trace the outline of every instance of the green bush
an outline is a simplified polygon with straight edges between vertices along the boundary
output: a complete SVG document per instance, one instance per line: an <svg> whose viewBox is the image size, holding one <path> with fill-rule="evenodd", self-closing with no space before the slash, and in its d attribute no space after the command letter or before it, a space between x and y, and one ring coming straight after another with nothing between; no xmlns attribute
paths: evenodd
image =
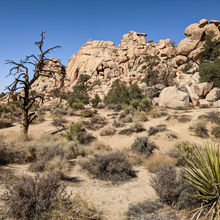
<svg viewBox="0 0 220 220"><path fill-rule="evenodd" d="M102 101L98 94L96 94L94 98L91 100L92 104L93 109L94 108L97 107L100 102Z"/></svg>
<svg viewBox="0 0 220 220"><path fill-rule="evenodd" d="M136 85L138 84L133 84L130 86L126 86L126 84L125 83L120 81L121 80L117 80L113 83L112 87L106 96L104 100L105 103L108 104L121 104L130 105L135 99L137 103L137 100L141 100L143 97L142 90Z"/></svg>
<svg viewBox="0 0 220 220"><path fill-rule="evenodd" d="M90 78L90 76L85 74L81 74L79 77L77 84L74 86L73 87L73 91L65 95L65 100L66 99L70 107L74 108L76 103L79 104L89 104L89 96L87 92L89 91L90 87L88 85L88 81Z"/></svg>
<svg viewBox="0 0 220 220"><path fill-rule="evenodd" d="M200 65L200 81L203 82L213 82L215 87L220 87L220 60L218 57L217 59L213 61L209 61L205 62Z"/></svg>

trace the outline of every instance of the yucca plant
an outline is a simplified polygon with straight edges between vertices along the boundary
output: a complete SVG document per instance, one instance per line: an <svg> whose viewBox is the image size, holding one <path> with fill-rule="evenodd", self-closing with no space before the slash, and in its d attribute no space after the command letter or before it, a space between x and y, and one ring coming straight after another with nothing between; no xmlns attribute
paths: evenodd
<svg viewBox="0 0 220 220"><path fill-rule="evenodd" d="M194 155L189 158L185 158L187 163L185 168L186 174L186 182L193 187L197 192L192 196L202 200L203 202L200 208L193 210L194 214L193 218L197 216L197 220L201 214L207 209L206 218L212 219L220 219L220 152L219 150L220 146L206 144L203 150L199 149L198 146L194 145L192 154Z"/></svg>
<svg viewBox="0 0 220 220"><path fill-rule="evenodd" d="M68 141L72 141L77 140L77 139L79 132L81 132L83 129L82 123L80 122L74 122L72 123L71 123L67 130L62 133L61 136L65 137Z"/></svg>

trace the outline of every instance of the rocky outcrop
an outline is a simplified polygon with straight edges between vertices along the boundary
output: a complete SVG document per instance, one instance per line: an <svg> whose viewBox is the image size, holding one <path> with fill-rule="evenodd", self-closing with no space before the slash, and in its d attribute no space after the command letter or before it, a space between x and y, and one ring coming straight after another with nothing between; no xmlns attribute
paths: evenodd
<svg viewBox="0 0 220 220"><path fill-rule="evenodd" d="M69 90L76 84L78 79L81 74L87 74L90 76L89 83L92 84L98 80L99 82L90 93L91 98L97 93L102 99L110 89L113 82L118 79L129 84L137 83L144 91L146 95L161 106L176 107L183 107L191 103L195 106L199 104L200 99L212 100L212 103L216 98L210 98L211 94L207 95L211 90L213 86L209 83L199 83L199 60L204 50L205 36L213 31L215 39L220 37L220 22L216 20L207 21L205 18L196 23L187 26L184 32L186 38L179 42L179 44L175 47L170 39L161 40L156 43L146 41L147 34L130 31L124 35L119 45L115 46L113 42L109 41L89 41L83 45L79 51L71 57L66 67L65 85ZM47 93L53 88L58 86L57 82L52 79L46 79L42 78L32 87L40 92ZM57 68L58 72L61 71L61 64L57 59L57 65L47 64L47 68ZM57 74L58 82L61 81L61 75ZM160 96L159 101L154 98ZM157 85L163 85L162 87Z"/></svg>

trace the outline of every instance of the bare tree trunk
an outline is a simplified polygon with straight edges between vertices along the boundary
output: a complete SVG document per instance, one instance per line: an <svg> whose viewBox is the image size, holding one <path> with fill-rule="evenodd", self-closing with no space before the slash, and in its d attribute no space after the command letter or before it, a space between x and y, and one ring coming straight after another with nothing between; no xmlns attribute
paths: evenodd
<svg viewBox="0 0 220 220"><path fill-rule="evenodd" d="M28 117L28 113L29 112L22 110L21 125L21 131L26 141L28 138L28 130L29 126Z"/></svg>

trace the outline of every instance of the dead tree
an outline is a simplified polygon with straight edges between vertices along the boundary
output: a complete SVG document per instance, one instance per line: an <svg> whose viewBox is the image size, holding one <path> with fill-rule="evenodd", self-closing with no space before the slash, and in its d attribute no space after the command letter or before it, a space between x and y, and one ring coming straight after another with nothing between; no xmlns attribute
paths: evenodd
<svg viewBox="0 0 220 220"><path fill-rule="evenodd" d="M17 91L21 92L20 93L21 104L20 105L22 111L21 124L21 130L25 138L28 138L28 133L29 125L37 118L37 114L31 110L34 103L39 99L43 100L43 96L39 94L31 92L32 85L42 76L47 77L53 77L55 80L55 74L59 72L53 70L49 70L45 68L46 61L52 60L46 57L49 53L56 49L60 48L60 46L55 46L46 50L43 50L44 43L45 37L45 32L41 31L41 40L34 43L40 51L38 55L33 54L20 61L21 62L16 62L12 60L6 60L6 64L9 64L13 66L10 70L9 75L14 77L14 81L7 88L10 92L12 94Z"/></svg>

